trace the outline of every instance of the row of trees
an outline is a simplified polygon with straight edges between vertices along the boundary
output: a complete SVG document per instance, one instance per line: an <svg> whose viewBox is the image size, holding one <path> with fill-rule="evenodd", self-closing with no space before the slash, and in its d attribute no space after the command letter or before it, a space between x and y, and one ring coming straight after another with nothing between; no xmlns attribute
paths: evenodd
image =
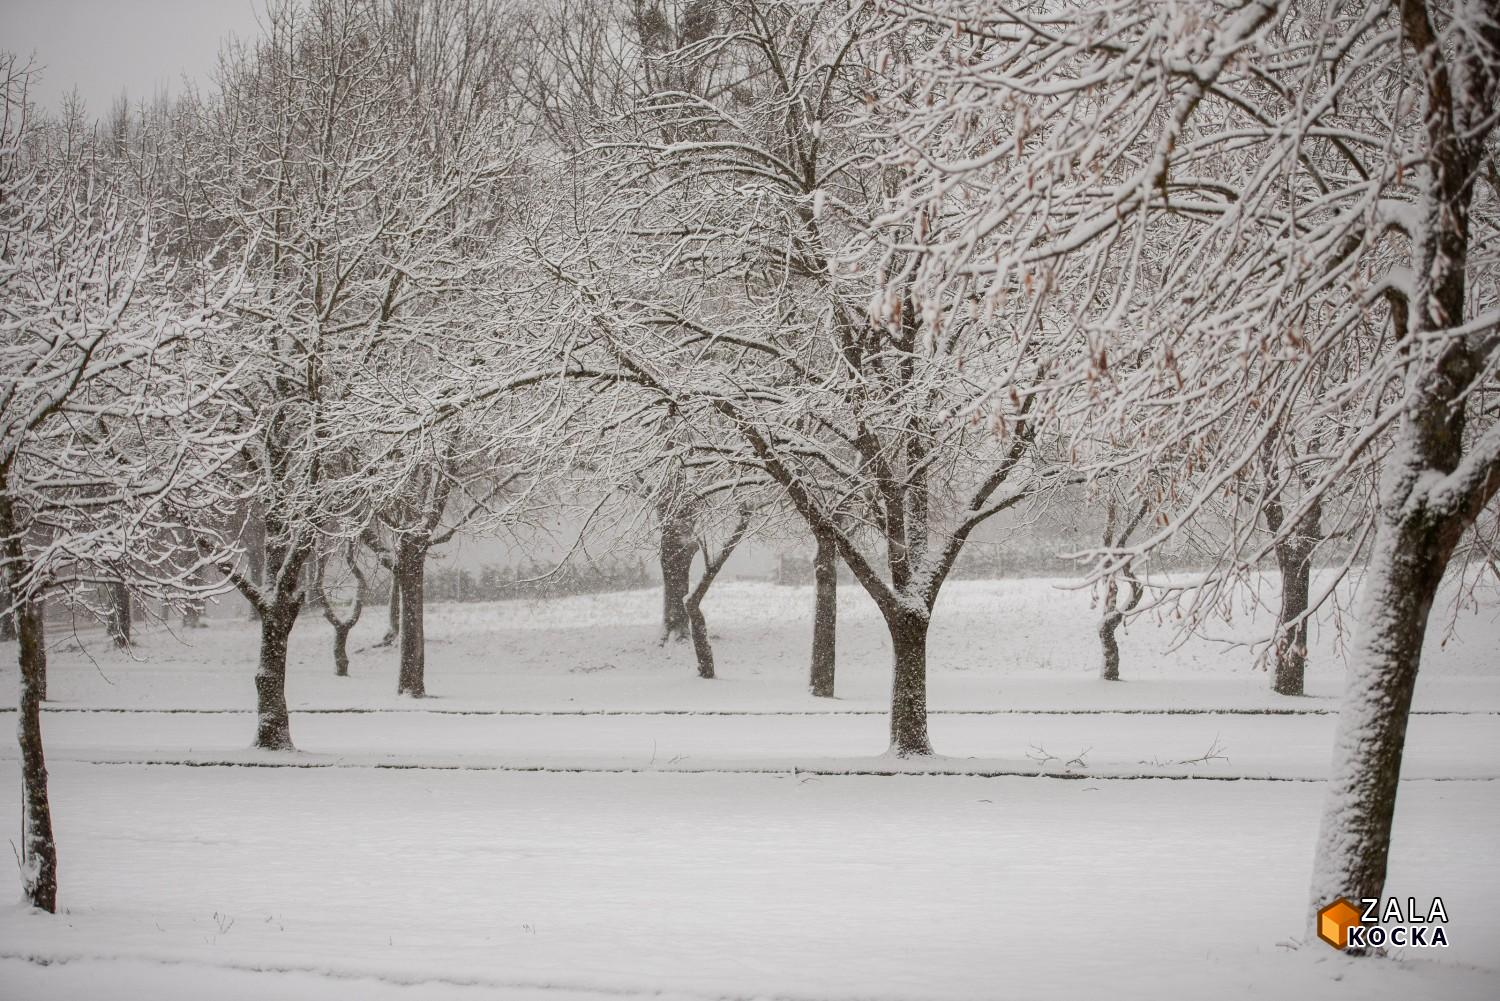
<svg viewBox="0 0 1500 1001"><path fill-rule="evenodd" d="M1494 111L1500 73L1500 20L1491 2L1402 0L1362 5L1264 0L1214 7L1099 0L1008 7L971 0L584 0L521 12L491 0L316 0L271 7L260 38L227 49L213 92L127 114L106 129L28 118L24 70L10 61L3 176L5 372L0 534L22 638L29 857L50 859L37 705L44 672L31 611L41 593L99 579L183 595L233 585L260 616L257 746L292 748L285 693L286 643L304 605L317 600L346 637L322 584L368 557L395 575L403 693L422 695L425 562L454 532L549 521L582 496L582 523L610 504L649 513L660 551L664 637L692 637L700 675L714 675L702 601L727 557L750 532L799 533L816 548L812 691L833 693L835 588L841 563L880 609L892 643L891 751L927 755L927 634L939 595L980 527L1004 511L1035 511L1080 491L1108 514L1093 556L1107 671L1123 617L1171 604L1190 627L1219 611L1267 560L1282 571L1277 629L1266 639L1280 691L1299 691L1308 622L1344 574L1314 585L1310 567L1334 554L1345 572L1368 562L1312 901L1380 895L1407 715L1429 614L1454 553L1488 554L1500 477ZM1153 557L1189 543L1210 565L1191 579L1147 580ZM51 908L56 877L46 860L29 877L33 900Z"/></svg>

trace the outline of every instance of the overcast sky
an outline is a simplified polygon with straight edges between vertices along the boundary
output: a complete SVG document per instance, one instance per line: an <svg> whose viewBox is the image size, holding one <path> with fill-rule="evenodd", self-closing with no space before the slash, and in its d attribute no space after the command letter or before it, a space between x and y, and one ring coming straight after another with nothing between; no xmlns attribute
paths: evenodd
<svg viewBox="0 0 1500 1001"><path fill-rule="evenodd" d="M62 96L76 85L92 116L103 115L117 95L126 91L132 100L151 97L159 88L178 93L183 75L203 84L215 65L220 39L229 34L245 36L255 31L262 0L0 0L0 47L25 57L33 55L44 72L32 98L44 108L57 109Z"/></svg>

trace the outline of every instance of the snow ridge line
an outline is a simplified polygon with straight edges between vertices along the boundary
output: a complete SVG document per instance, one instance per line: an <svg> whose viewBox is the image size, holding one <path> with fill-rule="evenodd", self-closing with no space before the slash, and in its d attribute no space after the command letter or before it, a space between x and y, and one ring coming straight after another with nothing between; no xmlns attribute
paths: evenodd
<svg viewBox="0 0 1500 1001"><path fill-rule="evenodd" d="M673 766L418 763L414 762L347 762L343 761L140 758L130 759L84 758L62 758L65 763L101 766L179 767L198 768L319 769L570 774L756 775L773 775L823 777L1022 778L1107 781L1143 781L1147 780L1245 782L1323 783L1324 777L1172 772L1135 772L1105 773L1065 770L989 768L965 769L872 767L784 766ZM1402 782L1500 782L1499 776L1403 778Z"/></svg>
<svg viewBox="0 0 1500 1001"><path fill-rule="evenodd" d="M585 709L569 710L400 708L351 708L303 708L290 710L291 715L420 715L551 717L805 717L888 716L887 709L786 710ZM1340 710L1329 707L1306 708L1174 708L1036 709L1014 708L986 709L929 709L929 716L1022 716L1119 715L1164 716L1336 716ZM235 708L180 708L44 706L43 713L173 715L254 715L256 710ZM1500 716L1500 709L1430 709L1410 711L1411 716ZM0 714L14 714L15 706L0 706Z"/></svg>
<svg viewBox="0 0 1500 1001"><path fill-rule="evenodd" d="M110 963L125 961L156 966L224 970L256 974L301 974L339 981L371 981L401 987L417 987L428 985L530 994L536 992L554 992L610 998L701 999L705 1001L753 1001L757 995L696 994L674 991L669 994L657 989L636 989L545 981L507 981L482 977L427 976L333 968L321 966L280 962L265 963L234 961L209 962L203 960L156 955L89 953L75 951L59 954L0 951L0 961L19 961L42 967L66 965L70 963ZM778 996L783 1001L794 1001L791 997Z"/></svg>

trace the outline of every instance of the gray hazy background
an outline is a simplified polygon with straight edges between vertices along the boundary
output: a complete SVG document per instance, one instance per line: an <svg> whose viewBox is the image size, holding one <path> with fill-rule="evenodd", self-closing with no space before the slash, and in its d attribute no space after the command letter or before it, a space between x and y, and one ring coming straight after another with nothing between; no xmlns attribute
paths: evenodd
<svg viewBox="0 0 1500 1001"><path fill-rule="evenodd" d="M57 110L66 94L76 87L91 117L103 115L123 91L133 103L161 92L180 94L184 77L200 85L210 80L222 39L228 35L249 36L255 32L262 0L0 0L0 48L33 58L44 71L32 99L44 109Z"/></svg>

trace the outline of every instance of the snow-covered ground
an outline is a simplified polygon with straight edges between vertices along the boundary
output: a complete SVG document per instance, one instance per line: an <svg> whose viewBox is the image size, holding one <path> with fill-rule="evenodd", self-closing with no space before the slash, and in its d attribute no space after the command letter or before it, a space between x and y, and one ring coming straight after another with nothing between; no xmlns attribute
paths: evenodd
<svg viewBox="0 0 1500 1001"><path fill-rule="evenodd" d="M133 657L107 649L97 630L51 635L51 711L44 717L61 860L61 914L0 909L0 998L679 998L1474 997L1500 997L1500 676L1494 669L1500 622L1494 609L1460 617L1454 638L1428 650L1410 733L1388 892L1446 900L1452 948L1360 962L1298 939L1341 673L1328 631L1318 637L1308 698L1275 697L1245 650L1195 640L1173 651L1166 628L1140 620L1122 637L1124 683L1096 681L1097 642L1087 596L1035 581L951 583L935 618L931 662L936 760L915 767L883 757L889 651L873 608L849 587L841 600L839 700L804 694L811 597L808 590L726 582L707 601L721 680L698 681L687 649L656 646L657 592L430 609L427 701L397 699L393 651L367 648L384 626L376 609L354 634L353 678L333 678L326 624L308 616L294 637L289 686L296 754L251 752L255 627L234 616L185 635L145 629ZM0 816L18 816L16 750L0 747ZM4 684L15 685L14 649L2 647Z"/></svg>

